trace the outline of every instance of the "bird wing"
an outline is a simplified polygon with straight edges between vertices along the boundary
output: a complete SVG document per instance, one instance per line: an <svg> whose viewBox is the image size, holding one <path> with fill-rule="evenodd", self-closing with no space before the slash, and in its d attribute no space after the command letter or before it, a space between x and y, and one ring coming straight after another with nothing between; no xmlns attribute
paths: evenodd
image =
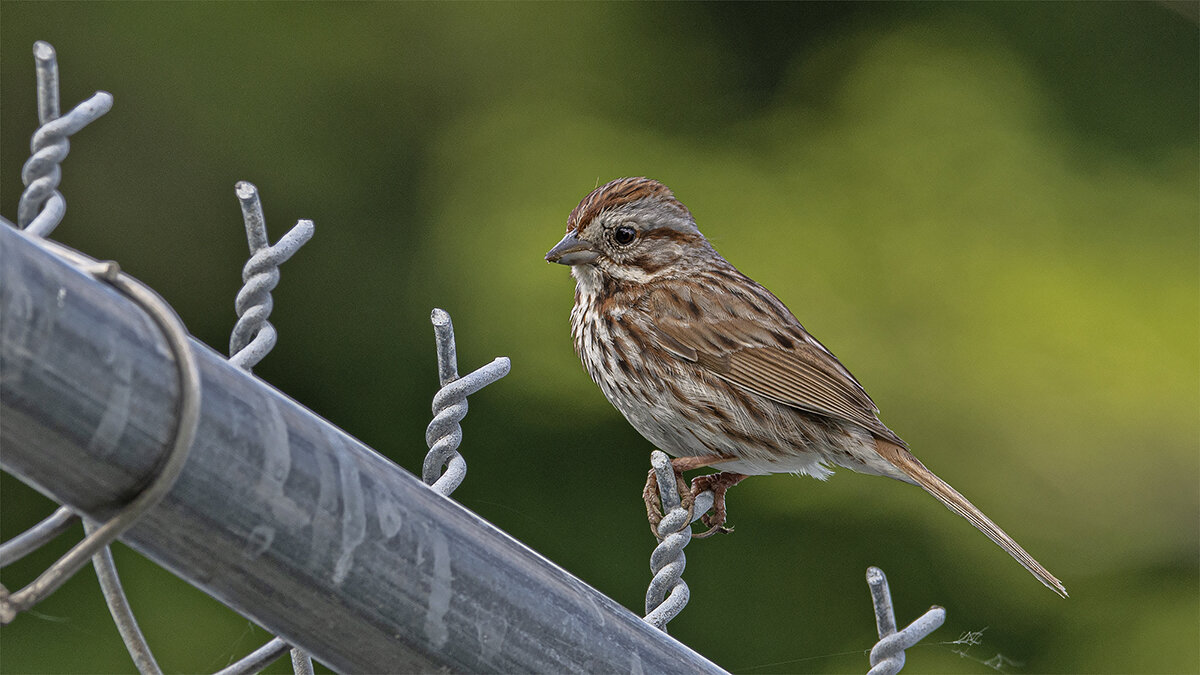
<svg viewBox="0 0 1200 675"><path fill-rule="evenodd" d="M800 410L852 423L891 440L896 436L877 419L877 407L857 380L826 348L809 335L782 302L764 288L745 277L746 285L725 285L719 289L664 286L651 291L641 302L653 325L653 333L662 348L747 391Z"/></svg>

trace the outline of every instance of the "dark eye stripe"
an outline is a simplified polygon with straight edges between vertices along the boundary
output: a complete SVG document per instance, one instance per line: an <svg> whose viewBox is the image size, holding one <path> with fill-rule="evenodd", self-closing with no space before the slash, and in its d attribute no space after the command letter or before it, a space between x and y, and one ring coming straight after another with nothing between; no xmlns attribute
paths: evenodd
<svg viewBox="0 0 1200 675"><path fill-rule="evenodd" d="M648 239L664 239L686 244L691 244L699 241L703 238L696 234L684 232L670 228L657 228L643 233L643 238Z"/></svg>

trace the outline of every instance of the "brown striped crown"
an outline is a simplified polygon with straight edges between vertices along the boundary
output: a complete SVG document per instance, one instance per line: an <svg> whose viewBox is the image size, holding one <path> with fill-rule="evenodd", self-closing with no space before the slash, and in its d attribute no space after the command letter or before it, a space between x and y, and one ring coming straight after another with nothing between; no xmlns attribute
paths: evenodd
<svg viewBox="0 0 1200 675"><path fill-rule="evenodd" d="M617 179L595 189L581 201L569 215L567 226L568 231L580 232L586 224L605 211L643 199L654 198L675 207L684 215L690 217L690 213L686 207L676 199L669 188L656 180L643 177L628 177Z"/></svg>

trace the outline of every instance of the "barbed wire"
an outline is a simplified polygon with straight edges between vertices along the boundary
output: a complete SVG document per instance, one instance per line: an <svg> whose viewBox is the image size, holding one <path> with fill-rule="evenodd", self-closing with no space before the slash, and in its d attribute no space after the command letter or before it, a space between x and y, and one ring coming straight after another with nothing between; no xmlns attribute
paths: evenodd
<svg viewBox="0 0 1200 675"><path fill-rule="evenodd" d="M452 321L449 314L441 309L434 309L430 315L435 332L440 389L433 399L433 418L426 430L426 439L429 450L423 463L422 480L441 495L448 496L461 484L466 474L466 462L458 451L463 435L460 423L468 411L467 397L508 374L511 366L508 357L501 357L463 377L458 377L456 348Z"/></svg>
<svg viewBox="0 0 1200 675"><path fill-rule="evenodd" d="M59 75L55 50L48 42L36 41L33 48L37 80L38 111L40 126L31 138L31 155L22 168L22 181L26 187L20 198L18 208L18 226L34 236L46 237L57 227L65 213L65 200L57 189L61 179L61 163L67 156L70 146L68 138L109 111L113 104L113 96L107 92L99 91L60 118Z"/></svg>
<svg viewBox="0 0 1200 675"><path fill-rule="evenodd" d="M230 363L249 372L277 343L277 331L268 320L273 308L272 291L280 281L279 266L293 255L313 236L315 229L312 220L301 220L274 245L269 245L261 201L256 186L243 180L236 184L235 190L241 206L251 255L244 267L242 275L244 285L237 295L235 306L238 318L230 338Z"/></svg>
<svg viewBox="0 0 1200 675"><path fill-rule="evenodd" d="M872 667L867 675L896 675L905 665L905 650L915 645L943 624L947 613L943 607L935 606L902 630L897 632L893 606L887 579L882 570L873 566L867 569L866 577L871 593L876 619L879 641L871 650L869 659Z"/></svg>
<svg viewBox="0 0 1200 675"><path fill-rule="evenodd" d="M301 220L274 245L269 244L263 208L257 188L247 181L239 181L235 186L235 193L241 206L250 255L242 274L244 284L237 294L235 308L238 318L231 333L229 363L249 373L277 344L278 332L268 320L273 308L272 290L278 285L280 278L279 266L297 252L316 233L312 220ZM240 675L254 671L260 660L280 649L281 638L275 637L250 655L223 670L231 675ZM302 649L284 644L289 649L295 675L313 675L312 656Z"/></svg>

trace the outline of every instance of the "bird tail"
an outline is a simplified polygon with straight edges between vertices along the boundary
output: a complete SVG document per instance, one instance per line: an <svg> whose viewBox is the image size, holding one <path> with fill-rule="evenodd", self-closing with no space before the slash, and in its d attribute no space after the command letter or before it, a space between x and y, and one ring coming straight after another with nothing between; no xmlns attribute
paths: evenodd
<svg viewBox="0 0 1200 675"><path fill-rule="evenodd" d="M952 511L963 517L1007 552L1046 586L1064 598L1068 595L1064 585L982 512L952 487L929 470L904 447L879 439L876 444L876 450L884 458L902 471Z"/></svg>

